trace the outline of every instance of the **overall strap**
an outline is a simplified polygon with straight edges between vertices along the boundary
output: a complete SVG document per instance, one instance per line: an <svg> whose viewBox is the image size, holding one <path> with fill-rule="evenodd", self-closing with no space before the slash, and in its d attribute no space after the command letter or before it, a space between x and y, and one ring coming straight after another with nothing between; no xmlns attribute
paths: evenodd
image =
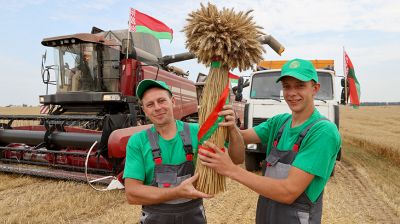
<svg viewBox="0 0 400 224"><path fill-rule="evenodd" d="M184 123L183 131L180 131L179 134L183 142L184 148L186 154L186 158L188 161L192 161L193 159L193 148L191 139L190 134L190 128L188 123Z"/></svg>
<svg viewBox="0 0 400 224"><path fill-rule="evenodd" d="M273 145L274 146L276 147L277 146L280 139L282 135L284 129L286 125L290 119L290 115L285 121L282 126L281 126L277 135L274 140Z"/></svg>
<svg viewBox="0 0 400 224"><path fill-rule="evenodd" d="M298 152L299 149L302 142L304 138L308 132L314 125L320 121L325 120L326 120L330 121L326 118L321 118L317 120L307 126L300 134L296 142L293 146L292 150L296 152Z"/></svg>
<svg viewBox="0 0 400 224"><path fill-rule="evenodd" d="M157 132L152 132L150 128L146 130L146 132L151 146L153 158L156 164L162 164L161 150L158 144L159 140L159 137ZM190 131L189 124L185 123L184 122L184 126L183 131L180 131L179 134L183 142L184 149L186 154L186 158L189 162L193 160L193 151L192 142L190 136Z"/></svg>
<svg viewBox="0 0 400 224"><path fill-rule="evenodd" d="M159 145L158 146L159 137L157 132L153 132L152 133L151 128L150 128L146 130L146 133L150 142L151 147L152 151L153 159L154 160L156 164L162 164L161 151Z"/></svg>

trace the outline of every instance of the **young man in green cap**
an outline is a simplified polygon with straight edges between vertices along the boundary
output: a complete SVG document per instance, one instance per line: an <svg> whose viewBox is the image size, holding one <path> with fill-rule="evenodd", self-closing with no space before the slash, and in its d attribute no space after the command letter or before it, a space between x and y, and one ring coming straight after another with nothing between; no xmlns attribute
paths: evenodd
<svg viewBox="0 0 400 224"><path fill-rule="evenodd" d="M206 223L202 199L212 197L195 189L193 185L199 175L194 175L194 165L197 158L198 146L197 135L199 128L198 124L190 124L174 119L173 108L175 101L171 91L165 82L152 80L144 80L139 83L135 94L140 100L143 111L153 124L151 128L133 135L129 140L126 149L127 153L124 174L126 194L129 203L143 205L140 223L155 223L159 224L168 223ZM239 129L235 126L234 113L231 106L225 106L224 110L220 112L220 116L225 116L225 122L221 122L220 126L227 126L229 131L229 139L232 144L243 144L240 136ZM234 163L243 163L241 151L228 150Z"/></svg>
<svg viewBox="0 0 400 224"><path fill-rule="evenodd" d="M313 98L320 89L317 73L314 67L310 61L299 59L289 60L282 68L281 75L276 81L282 83L283 95L292 113L278 115L273 117L253 128L241 131L245 144L256 143L262 143L267 145L266 153L267 157L263 162L263 176L259 176L234 165L228 157L212 143L206 143L217 152L214 154L203 151L200 152L206 156L199 156L203 164L215 170L219 173L239 182L260 194L257 206L256 217L256 223L262 224L267 223L321 223L323 191L333 169L338 152L341 146L341 139L336 126L326 118L321 115L315 107ZM241 149L244 155L244 145L238 145Z"/></svg>

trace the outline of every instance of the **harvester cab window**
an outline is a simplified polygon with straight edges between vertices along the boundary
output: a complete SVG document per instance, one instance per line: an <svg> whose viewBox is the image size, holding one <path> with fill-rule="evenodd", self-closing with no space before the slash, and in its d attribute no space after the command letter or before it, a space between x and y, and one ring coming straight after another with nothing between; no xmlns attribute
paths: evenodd
<svg viewBox="0 0 400 224"><path fill-rule="evenodd" d="M119 91L120 69L120 59L119 61L120 54L120 50L108 46L104 48L103 54L102 65L103 63L102 82L103 87L104 91L111 92L117 92Z"/></svg>
<svg viewBox="0 0 400 224"><path fill-rule="evenodd" d="M72 91L72 89L73 79L77 71L78 64L79 50L77 50L72 47L63 47L59 48L55 48L55 55L54 53L55 58L57 81L57 92L67 92Z"/></svg>
<svg viewBox="0 0 400 224"><path fill-rule="evenodd" d="M98 59L97 55L98 55L94 44L88 43L81 44L74 44L59 46L55 48L55 55L57 82L57 92L67 92L90 91L101 91L99 83Z"/></svg>

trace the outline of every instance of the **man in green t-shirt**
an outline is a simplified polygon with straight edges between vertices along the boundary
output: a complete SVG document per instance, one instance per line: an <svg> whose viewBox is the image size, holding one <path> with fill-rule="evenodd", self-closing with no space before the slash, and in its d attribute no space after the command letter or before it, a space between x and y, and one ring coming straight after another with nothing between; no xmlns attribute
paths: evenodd
<svg viewBox="0 0 400 224"><path fill-rule="evenodd" d="M338 152L341 146L341 139L336 126L320 114L314 105L314 97L320 88L316 71L310 60L295 59L287 62L282 68L281 75L276 82L282 82L283 96L292 113L278 115L273 117L253 128L241 131L245 144L256 143L262 143L268 146L266 150L267 157L263 162L263 176L259 176L234 165L228 157L212 143L205 143L216 151L215 155L202 150L199 157L204 165L214 169L219 173L227 176L241 183L260 194L257 206L256 217L256 223L321 223L323 190L332 172ZM240 146L243 154L244 154L244 147Z"/></svg>
<svg viewBox="0 0 400 224"><path fill-rule="evenodd" d="M155 223L159 224L166 223L206 223L202 198L208 198L213 196L196 190L193 185L199 176L194 174L194 165L197 158L198 146L197 135L199 128L198 124L189 124L174 119L173 108L175 101L171 91L165 82L152 80L144 80L139 83L135 94L140 100L143 111L153 124L152 128L133 134L127 144L127 152L124 173L126 196L129 203L143 205L140 223ZM244 144L238 129L235 125L234 114L231 105L226 105L219 115L225 117L225 121L218 125L228 127L229 141L233 144ZM243 163L242 152L228 149L230 156L235 163Z"/></svg>

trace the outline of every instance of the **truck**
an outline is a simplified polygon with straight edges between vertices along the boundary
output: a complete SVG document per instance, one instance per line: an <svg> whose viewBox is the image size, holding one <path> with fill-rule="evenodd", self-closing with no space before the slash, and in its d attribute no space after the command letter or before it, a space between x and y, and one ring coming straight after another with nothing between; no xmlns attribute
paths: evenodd
<svg viewBox="0 0 400 224"><path fill-rule="evenodd" d="M285 113L291 113L289 108L283 97L281 84L275 82L280 75L282 67L286 61L284 60L277 60L275 61L261 61L257 67L257 71L253 72L244 85L250 87L249 97L245 105L244 114L244 129L251 128L261 123L278 114ZM316 69L321 86L320 90L314 99L314 103L319 112L333 122L334 122L339 129L339 102L335 97L337 89L335 79L337 79L334 68L334 60L310 60ZM245 151L245 166L247 170L252 171L260 169L260 163L266 156L266 145L260 144L247 144Z"/></svg>

